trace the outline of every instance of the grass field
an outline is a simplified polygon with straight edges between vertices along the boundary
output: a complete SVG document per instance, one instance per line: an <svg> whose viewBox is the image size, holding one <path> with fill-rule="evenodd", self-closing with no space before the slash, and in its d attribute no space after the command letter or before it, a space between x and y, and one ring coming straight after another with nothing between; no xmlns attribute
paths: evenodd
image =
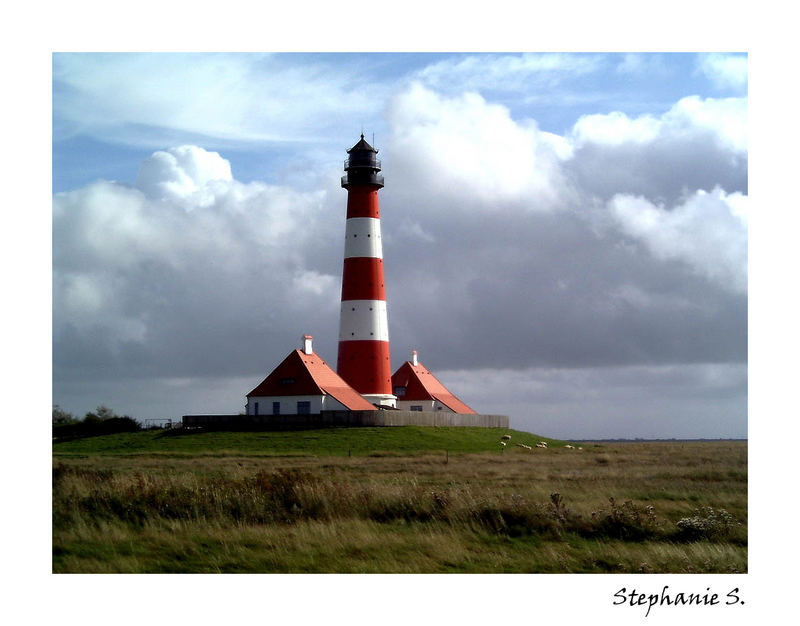
<svg viewBox="0 0 800 626"><path fill-rule="evenodd" d="M564 448L564 442L551 441L548 450L514 447L517 442L533 445L543 439L530 433L493 429L401 427L278 432L193 432L177 435L154 431L90 438L53 444L53 572L745 572L747 568L747 444L743 442L668 442L581 444L582 450ZM511 445L502 453L498 441L502 433L512 433Z"/></svg>
<svg viewBox="0 0 800 626"><path fill-rule="evenodd" d="M565 443L524 432L506 429L425 427L408 426L400 427L331 428L300 431L255 432L247 431L157 430L92 437L57 443L53 451L60 456L72 454L104 454L219 455L242 454L263 456L286 455L337 456L389 453L394 454L414 454L432 451L470 453L500 451L499 441L502 434L511 433L514 441L531 445L541 441L557 446Z"/></svg>

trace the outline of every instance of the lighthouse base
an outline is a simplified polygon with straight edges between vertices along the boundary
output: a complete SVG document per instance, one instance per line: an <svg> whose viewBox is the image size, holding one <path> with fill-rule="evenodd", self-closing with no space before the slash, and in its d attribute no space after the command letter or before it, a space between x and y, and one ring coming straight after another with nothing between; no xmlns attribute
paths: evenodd
<svg viewBox="0 0 800 626"><path fill-rule="evenodd" d="M393 408L396 408L397 397L391 394L362 394L362 397L369 402L375 405Z"/></svg>

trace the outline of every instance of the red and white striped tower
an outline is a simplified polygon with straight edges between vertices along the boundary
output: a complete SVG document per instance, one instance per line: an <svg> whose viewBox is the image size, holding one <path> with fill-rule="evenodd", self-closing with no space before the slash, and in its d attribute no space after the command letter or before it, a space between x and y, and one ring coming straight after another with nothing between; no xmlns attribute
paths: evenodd
<svg viewBox="0 0 800 626"><path fill-rule="evenodd" d="M376 157L378 151L368 144L361 133L361 140L346 152L349 156L344 165L345 173L340 183L348 192L337 372L348 384L374 404L396 407L396 397L392 394L390 354L382 252L378 190L384 186L380 162Z"/></svg>

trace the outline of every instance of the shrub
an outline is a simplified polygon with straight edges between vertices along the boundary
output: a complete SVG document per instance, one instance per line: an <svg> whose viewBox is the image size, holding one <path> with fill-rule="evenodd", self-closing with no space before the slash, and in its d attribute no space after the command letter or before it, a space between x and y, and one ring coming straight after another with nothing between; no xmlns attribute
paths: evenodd
<svg viewBox="0 0 800 626"><path fill-rule="evenodd" d="M618 539L638 541L654 536L659 529L660 525L655 515L653 507L648 505L643 509L627 499L622 505L618 505L614 497L609 498L610 507L609 511L601 510L591 514L592 522L588 529L588 534L605 536Z"/></svg>
<svg viewBox="0 0 800 626"><path fill-rule="evenodd" d="M53 426L69 425L77 423L76 418L70 413L61 409L59 405L54 405L52 411L52 422Z"/></svg>
<svg viewBox="0 0 800 626"><path fill-rule="evenodd" d="M729 512L723 509L714 510L711 506L701 509L695 509L695 516L682 518L676 523L677 529L677 539L691 541L703 539L717 539L729 536L733 528L740 525Z"/></svg>
<svg viewBox="0 0 800 626"><path fill-rule="evenodd" d="M82 421L75 421L71 415L60 410L56 405L53 412L53 436L57 441L126 432L137 432L143 429L135 419L128 416L117 416L113 410L101 405L93 412L87 413Z"/></svg>

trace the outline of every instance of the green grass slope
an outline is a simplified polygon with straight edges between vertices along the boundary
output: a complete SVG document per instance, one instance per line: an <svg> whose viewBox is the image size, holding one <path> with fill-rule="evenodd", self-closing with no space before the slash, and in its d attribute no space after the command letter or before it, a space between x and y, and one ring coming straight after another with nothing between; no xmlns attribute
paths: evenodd
<svg viewBox="0 0 800 626"><path fill-rule="evenodd" d="M564 442L517 430L500 428L436 427L405 426L397 427L332 428L312 430L267 432L263 431L212 431L190 430L148 431L99 436L53 443L53 456L69 456L93 454L125 455L132 454L195 455L291 455L324 456L387 454L411 454L437 451L455 453L501 452L500 439L503 434L511 434L507 452L517 448L513 444L522 443L533 446L541 440L554 447L563 446Z"/></svg>

